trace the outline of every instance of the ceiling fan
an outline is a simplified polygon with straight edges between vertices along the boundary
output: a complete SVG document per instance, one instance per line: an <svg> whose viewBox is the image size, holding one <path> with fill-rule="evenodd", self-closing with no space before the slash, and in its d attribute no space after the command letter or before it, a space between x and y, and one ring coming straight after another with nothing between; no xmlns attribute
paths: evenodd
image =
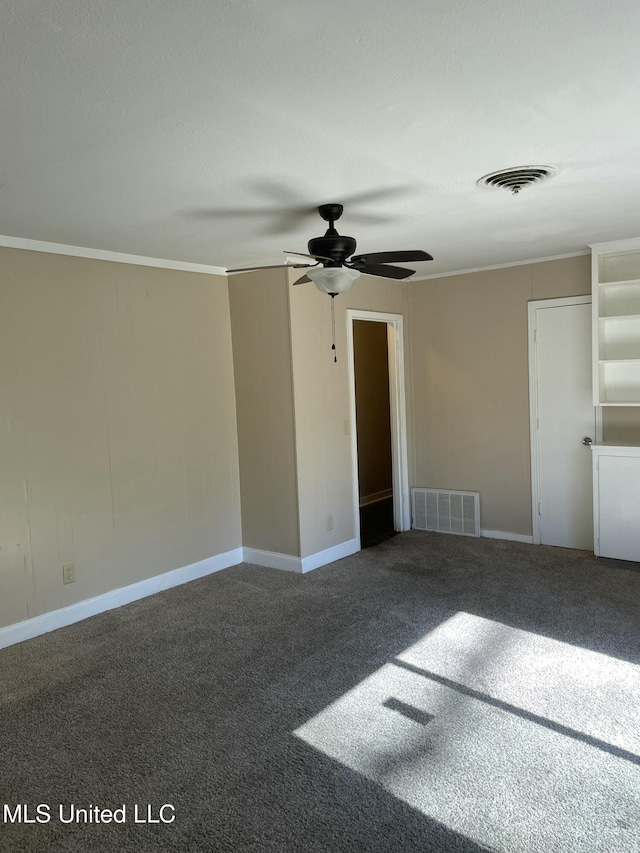
<svg viewBox="0 0 640 853"><path fill-rule="evenodd" d="M392 264L434 260L430 254L421 250L406 250L370 253L361 255L354 255L356 248L356 240L352 237L338 234L334 224L343 214L343 205L335 203L319 205L318 211L322 219L330 224L324 236L312 238L308 243L308 253L286 252L287 254L311 258L317 263L284 264L228 269L228 273L250 271L262 269L281 268L308 269L309 271L296 281L296 285L312 281L320 291L333 297L346 291L362 273L375 276L397 280L402 280L412 275L416 271Z"/></svg>

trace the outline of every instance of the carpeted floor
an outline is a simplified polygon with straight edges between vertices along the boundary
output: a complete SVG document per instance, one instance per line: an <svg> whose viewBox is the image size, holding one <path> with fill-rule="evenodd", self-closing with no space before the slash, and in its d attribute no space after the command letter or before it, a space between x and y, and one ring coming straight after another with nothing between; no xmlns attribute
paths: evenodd
<svg viewBox="0 0 640 853"><path fill-rule="evenodd" d="M50 806L50 823L0 823L0 851L137 851L436 851L526 853L627 853L640 849L640 573L636 564L597 559L585 552L410 531L304 577L244 564L0 652L0 801L14 811L18 803ZM125 824L61 823L58 808L69 818L69 807L125 808ZM151 804L154 820L163 803L176 808L173 823L136 823Z"/></svg>

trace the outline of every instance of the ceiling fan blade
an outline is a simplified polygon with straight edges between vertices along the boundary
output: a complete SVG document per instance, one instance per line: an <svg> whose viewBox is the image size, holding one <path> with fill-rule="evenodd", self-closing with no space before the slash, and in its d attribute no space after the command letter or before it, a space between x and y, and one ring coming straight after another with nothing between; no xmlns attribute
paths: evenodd
<svg viewBox="0 0 640 853"><path fill-rule="evenodd" d="M398 196L404 195L412 191L412 187L408 185L398 185L379 189L375 189L356 193L348 195L339 194L345 207L355 204L365 203L373 201L379 201Z"/></svg>
<svg viewBox="0 0 640 853"><path fill-rule="evenodd" d="M328 261L333 261L333 259L328 257L318 255L314 255L306 253L287 251L285 249L284 253L288 255L293 255L311 258Z"/></svg>
<svg viewBox="0 0 640 853"><path fill-rule="evenodd" d="M247 181L239 188L243 195L258 196L264 199L265 203L259 206L207 208L196 209L185 211L187 216L203 220L229 220L242 219L255 220L249 224L260 229L261 233L272 235L289 234L300 227L308 219L317 216L319 199L314 202L305 201L316 194L308 190L300 191L290 187L285 180L267 179ZM341 192L337 194L341 199L344 206L348 207L349 220L355 222L386 222L399 217L356 210L359 205L383 200L407 194L414 190L408 185L398 185L384 188L368 190L344 196ZM266 219L266 224L258 224ZM334 194L328 201L333 201Z"/></svg>
<svg viewBox="0 0 640 853"><path fill-rule="evenodd" d="M305 274L300 278L293 283L295 285L311 282L312 280Z"/></svg>
<svg viewBox="0 0 640 853"><path fill-rule="evenodd" d="M317 208L305 206L286 210L275 207L219 208L210 208L194 209L186 211L186 215L193 219L204 220L232 221L245 219L249 221L249 226L266 235L289 235L302 225L305 220L317 215Z"/></svg>
<svg viewBox="0 0 640 853"><path fill-rule="evenodd" d="M316 266L315 264L279 264L275 265L266 265L243 268L239 268L227 269L226 272L230 273L261 270L266 269L287 269L291 268L295 269L302 268L306 268Z"/></svg>
<svg viewBox="0 0 640 853"><path fill-rule="evenodd" d="M415 270L406 269L406 268L382 264L373 264L365 263L356 265L353 268L364 274L399 280L406 278L414 274ZM351 267L350 263L348 266Z"/></svg>
<svg viewBox="0 0 640 853"><path fill-rule="evenodd" d="M196 209L190 209L187 213L191 218L206 219L220 219L241 218L274 215L280 212L275 208L200 208Z"/></svg>
<svg viewBox="0 0 640 853"><path fill-rule="evenodd" d="M354 256L350 259L350 263L358 265L363 262L366 263L400 263L433 260L433 257L427 252L420 250L400 250L402 251L378 252L370 253Z"/></svg>
<svg viewBox="0 0 640 853"><path fill-rule="evenodd" d="M398 214L389 215L370 213L359 213L361 212L348 211L346 218L350 221L348 222L370 224L386 224L392 222L396 222L405 217Z"/></svg>

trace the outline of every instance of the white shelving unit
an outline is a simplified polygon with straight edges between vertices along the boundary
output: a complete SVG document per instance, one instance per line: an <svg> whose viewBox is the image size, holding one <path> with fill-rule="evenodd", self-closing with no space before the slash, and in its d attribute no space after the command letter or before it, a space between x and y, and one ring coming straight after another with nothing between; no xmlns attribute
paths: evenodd
<svg viewBox="0 0 640 853"><path fill-rule="evenodd" d="M599 406L640 406L640 238L592 245L593 379L594 405ZM593 444L594 551L596 555L640 562L640 445Z"/></svg>
<svg viewBox="0 0 640 853"><path fill-rule="evenodd" d="M594 400L595 406L640 406L640 238L592 245L593 370Z"/></svg>

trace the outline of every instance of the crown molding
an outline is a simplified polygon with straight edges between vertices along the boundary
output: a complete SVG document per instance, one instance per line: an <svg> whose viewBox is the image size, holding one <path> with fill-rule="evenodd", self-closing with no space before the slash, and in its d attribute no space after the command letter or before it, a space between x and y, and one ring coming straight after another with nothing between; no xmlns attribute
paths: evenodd
<svg viewBox="0 0 640 853"><path fill-rule="evenodd" d="M68 245L4 235L0 235L0 247L15 248L24 250L78 257L128 264L223 276L227 275L224 267L193 263L169 259L155 258L98 249Z"/></svg>
<svg viewBox="0 0 640 853"><path fill-rule="evenodd" d="M565 259L575 257L583 256L591 254L590 249L576 252L552 256L510 262L502 264L493 265L432 274L427 276L422 276L406 280L408 283L446 277L469 274L479 272L507 268L517 266Z"/></svg>
<svg viewBox="0 0 640 853"><path fill-rule="evenodd" d="M216 266L169 259L155 258L99 249L62 244L4 235L0 235L0 247L15 248L23 250L70 256L128 264L223 276L229 275L225 267ZM439 273L407 279L407 283L493 270L582 256L591 254L589 249L583 251L506 263ZM625 242L638 244L636 239L608 244L594 244L600 251L603 246L621 248ZM291 262L300 263L302 259L286 255L282 269L292 268Z"/></svg>

